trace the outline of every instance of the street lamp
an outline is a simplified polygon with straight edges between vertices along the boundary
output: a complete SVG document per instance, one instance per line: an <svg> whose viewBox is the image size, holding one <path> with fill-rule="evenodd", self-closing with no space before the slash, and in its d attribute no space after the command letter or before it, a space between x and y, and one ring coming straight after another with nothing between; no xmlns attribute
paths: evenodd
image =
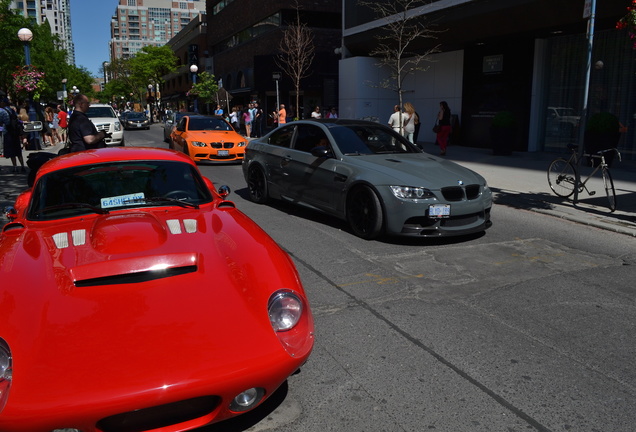
<svg viewBox="0 0 636 432"><path fill-rule="evenodd" d="M71 90L71 92L74 97L78 94L80 93L80 89L79 89L75 86L73 86Z"/></svg>
<svg viewBox="0 0 636 432"><path fill-rule="evenodd" d="M33 34L31 30L27 28L22 28L18 31L17 35L20 41L22 41L24 45L25 63L27 68L31 66L30 47L30 42L33 38ZM29 98L28 102L29 110L28 108L29 121L37 121L37 115L34 107L30 97Z"/></svg>
<svg viewBox="0 0 636 432"><path fill-rule="evenodd" d="M33 38L33 34L31 30L27 28L22 28L17 32L18 38L24 43L25 62L26 66L30 66L31 64L30 51L30 47L29 43Z"/></svg>
<svg viewBox="0 0 636 432"><path fill-rule="evenodd" d="M198 65L194 64L190 66L190 71L192 74L192 79L193 85L196 84L196 78L198 70ZM194 103L194 112L198 114L198 100L196 95L195 94Z"/></svg>
<svg viewBox="0 0 636 432"><path fill-rule="evenodd" d="M106 61L104 61L103 64L104 81L104 85L108 82L107 75L107 69L110 65L110 63Z"/></svg>

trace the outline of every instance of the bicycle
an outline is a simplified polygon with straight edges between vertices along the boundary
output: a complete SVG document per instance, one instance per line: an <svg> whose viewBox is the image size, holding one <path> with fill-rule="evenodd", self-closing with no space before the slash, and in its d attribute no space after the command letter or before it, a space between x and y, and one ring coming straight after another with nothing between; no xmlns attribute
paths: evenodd
<svg viewBox="0 0 636 432"><path fill-rule="evenodd" d="M578 164L578 145L569 143L568 148L573 152L569 159L559 158L551 162L547 173L549 186L554 193L558 196L566 198L570 197L574 192L576 180L576 167ZM586 185L588 181L597 171L601 170L604 188L609 202L609 208L613 213L616 209L616 196L613 182L608 165L605 159L605 153L610 152L616 152L619 162L621 158L620 152L614 148L599 151L593 154L584 153L583 157L591 158L593 160L600 160L600 163L591 165L596 165L593 171L584 180L580 179L578 190L579 194L584 190L591 196L595 195L596 191L590 191Z"/></svg>

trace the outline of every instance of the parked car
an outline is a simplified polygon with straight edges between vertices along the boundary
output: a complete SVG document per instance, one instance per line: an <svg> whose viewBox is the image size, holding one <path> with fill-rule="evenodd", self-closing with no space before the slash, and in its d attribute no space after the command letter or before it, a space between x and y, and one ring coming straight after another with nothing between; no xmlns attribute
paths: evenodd
<svg viewBox="0 0 636 432"><path fill-rule="evenodd" d="M226 199L229 189L223 186L216 189L187 156L170 150L132 147L90 150L53 158L38 169L34 186L19 196L0 235L0 431L186 431L249 412L274 393L308 358L313 347L314 331L311 311L298 274L290 258L267 234Z"/></svg>
<svg viewBox="0 0 636 432"><path fill-rule="evenodd" d="M122 115L121 120L125 130L136 129L144 129L148 130L150 127L150 122L148 118L144 112L129 111Z"/></svg>
<svg viewBox="0 0 636 432"><path fill-rule="evenodd" d="M164 141L170 143L171 145L170 136L173 130L179 122L182 117L188 115L196 115L196 113L188 112L175 111L169 113L166 118L164 122L164 132L163 130L164 137Z"/></svg>
<svg viewBox="0 0 636 432"><path fill-rule="evenodd" d="M231 125L221 116L187 115L181 118L178 124L171 133L171 148L183 152L191 157L196 162L229 162L234 161L239 162L243 161L247 139L237 133Z"/></svg>
<svg viewBox="0 0 636 432"><path fill-rule="evenodd" d="M124 146L124 130L118 117L113 108L107 104L91 104L86 114L96 127L98 131L104 130L112 136L105 138L105 141L108 146Z"/></svg>
<svg viewBox="0 0 636 432"><path fill-rule="evenodd" d="M337 119L339 120L301 120L279 127L262 138L250 140L242 167L251 200L258 203L266 203L270 198L281 199L323 211L347 221L353 234L366 239L377 238L383 234L421 236L455 236L484 231L491 225L490 217L492 194L482 176L453 162L425 153L386 126L370 121Z"/></svg>

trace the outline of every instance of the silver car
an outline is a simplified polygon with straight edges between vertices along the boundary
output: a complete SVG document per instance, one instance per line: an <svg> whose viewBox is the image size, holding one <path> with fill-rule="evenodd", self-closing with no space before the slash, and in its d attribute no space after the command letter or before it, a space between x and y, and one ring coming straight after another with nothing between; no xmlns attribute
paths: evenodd
<svg viewBox="0 0 636 432"><path fill-rule="evenodd" d="M164 122L164 133L163 131L164 142L170 143L170 149L172 144L170 139L170 135L179 122L181 118L185 116L196 115L196 113L190 112L173 111L168 114Z"/></svg>
<svg viewBox="0 0 636 432"><path fill-rule="evenodd" d="M285 200L322 211L347 221L353 233L361 238L373 239L383 235L405 235L431 237L464 235L483 231L490 227L490 212L492 204L492 194L482 176L457 164L425 153L388 127L374 122L342 119L329 120L301 120L279 127L263 137L249 142L242 167L251 200L258 203L265 203L271 198Z"/></svg>

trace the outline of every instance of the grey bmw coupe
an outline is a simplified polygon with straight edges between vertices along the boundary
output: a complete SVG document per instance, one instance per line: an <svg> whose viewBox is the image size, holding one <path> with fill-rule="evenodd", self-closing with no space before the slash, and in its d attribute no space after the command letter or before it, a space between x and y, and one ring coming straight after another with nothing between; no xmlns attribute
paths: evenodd
<svg viewBox="0 0 636 432"><path fill-rule="evenodd" d="M242 167L251 200L257 203L265 203L270 199L285 200L328 213L346 221L354 234L365 239L373 239L385 235L405 235L431 237L464 235L483 231L490 227L490 212L492 204L492 194L482 176L457 164L426 153L386 126L374 122L343 119L325 120L299 120L277 128L263 137L249 142Z"/></svg>

